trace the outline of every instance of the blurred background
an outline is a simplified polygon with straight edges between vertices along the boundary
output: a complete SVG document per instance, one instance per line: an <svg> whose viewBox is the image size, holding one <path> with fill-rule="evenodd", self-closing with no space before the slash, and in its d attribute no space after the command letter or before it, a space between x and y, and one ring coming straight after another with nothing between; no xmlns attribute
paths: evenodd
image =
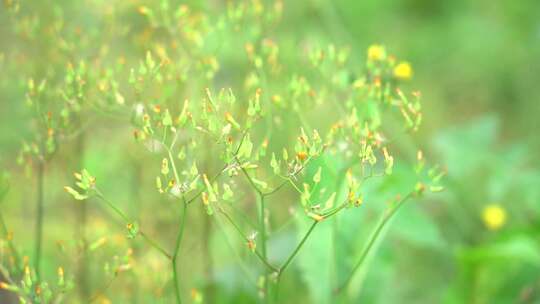
<svg viewBox="0 0 540 304"><path fill-rule="evenodd" d="M466 0L445 1L409 0L345 1L304 0L283 2L283 16L280 24L266 34L280 41L280 54L291 60L296 49L311 41L350 47L352 65L360 70L365 61L365 51L371 44L384 44L389 51L413 64L414 77L407 87L423 92L424 125L410 143L421 147L430 160L446 168L445 191L408 205L396 217L362 277L362 284L349 295L350 303L540 303L540 73L540 3L535 0L510 1ZM16 24L8 8L12 1L6 0L0 12L0 165L9 177L10 190L0 208L17 245L25 255L32 255L35 177L16 161L22 142L33 137L32 113L25 104L27 78L47 75L51 66L64 65L67 57L73 62L101 53L105 44L109 54L122 54L129 63L144 56L146 44L160 38L143 42L145 21L136 10L142 5L159 6L159 1L21 1L20 15L32 16ZM77 206L63 191L63 186L71 183L71 173L78 170L81 163L107 184L103 187L112 199L166 232L176 220L170 209L154 207L159 202L155 195L152 171L146 164L158 160L132 141L129 120L110 118L106 114L93 123L84 140L84 155L80 156L80 146L70 143L61 148L46 171L46 221L44 273L54 277L57 267L63 263L67 272L74 273L77 263L73 260L77 239ZM208 218L202 211L190 219L185 258L189 260L186 270L191 276L184 289L198 288L210 303L257 303L257 289L240 279L238 263L228 252L230 246L218 236L200 243ZM321 267L330 256L323 236L329 232L322 228L297 259L295 269L284 282L283 302L330 303L331 287L326 284L327 270ZM168 276L158 273L164 263L155 253L144 251L135 264L146 264L145 268L116 277L98 300L126 303L173 302L160 296L167 288ZM91 254L90 274L87 279L93 291L108 286L103 265L122 258L130 247L143 247L138 241L128 245L114 217L96 208L89 208L87 232L92 243L107 238L107 243ZM234 69L235 73L220 72L214 83L241 84L248 68L241 64L245 46L236 44L238 37L223 34L214 38L206 53L223 43L216 55L223 71ZM342 218L344 249L361 248L373 225L360 214ZM39 29L31 36L19 33L23 27L43 26L63 19L66 38L73 46L63 46ZM181 1L192 9L213 16L226 12L226 3L210 1ZM296 229L286 229L273 240L277 252L281 243L297 238ZM252 28L246 24L240 36L250 36ZM89 39L69 35L78 31L89 34ZM173 236L164 234L160 239L169 241ZM181 4L170 0L171 7Z"/></svg>

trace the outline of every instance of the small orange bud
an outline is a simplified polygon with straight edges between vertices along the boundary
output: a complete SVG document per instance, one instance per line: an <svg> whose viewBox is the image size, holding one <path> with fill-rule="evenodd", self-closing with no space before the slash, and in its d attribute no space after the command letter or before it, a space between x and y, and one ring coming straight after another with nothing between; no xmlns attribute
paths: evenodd
<svg viewBox="0 0 540 304"><path fill-rule="evenodd" d="M348 193L348 199L349 201L353 201L356 195L354 191L350 190Z"/></svg>
<svg viewBox="0 0 540 304"><path fill-rule="evenodd" d="M202 201L205 206L208 206L209 204L209 200L208 193L204 192L202 194Z"/></svg>
<svg viewBox="0 0 540 304"><path fill-rule="evenodd" d="M233 121L233 118L230 112L225 112L225 118L227 122L229 122Z"/></svg>
<svg viewBox="0 0 540 304"><path fill-rule="evenodd" d="M190 295L194 303L201 303L203 300L202 295L196 288L192 288L194 289L191 289Z"/></svg>
<svg viewBox="0 0 540 304"><path fill-rule="evenodd" d="M380 77L375 77L373 83L374 81L374 85L378 87L382 86L381 85L381 81Z"/></svg>
<svg viewBox="0 0 540 304"><path fill-rule="evenodd" d="M247 245L250 251L254 252L256 249L256 242L255 244L254 240L249 239L247 243Z"/></svg>
<svg viewBox="0 0 540 304"><path fill-rule="evenodd" d="M140 14L145 15L149 13L149 11L148 7L144 6L139 6L138 9L137 9Z"/></svg>
<svg viewBox="0 0 540 304"><path fill-rule="evenodd" d="M299 160L302 161L306 160L308 155L306 152L302 151L301 151L296 154L298 155L296 155Z"/></svg>
<svg viewBox="0 0 540 304"><path fill-rule="evenodd" d="M249 43L246 43L244 47L245 47L245 50L248 55L249 56L251 57L252 56L254 52L254 48L253 44Z"/></svg>

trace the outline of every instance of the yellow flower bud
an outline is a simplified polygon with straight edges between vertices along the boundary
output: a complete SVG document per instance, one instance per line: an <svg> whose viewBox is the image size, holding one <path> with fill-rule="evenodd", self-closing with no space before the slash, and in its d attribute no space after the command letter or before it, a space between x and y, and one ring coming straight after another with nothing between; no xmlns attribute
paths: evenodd
<svg viewBox="0 0 540 304"><path fill-rule="evenodd" d="M482 212L482 218L485 225L489 230L497 230L501 228L505 224L507 215L505 210L500 206L496 204L492 204L485 207Z"/></svg>
<svg viewBox="0 0 540 304"><path fill-rule="evenodd" d="M371 61L379 61L384 59L386 55L386 51L384 47L385 46L373 44L375 45L371 45L368 49L368 60Z"/></svg>
<svg viewBox="0 0 540 304"><path fill-rule="evenodd" d="M413 71L411 65L407 62L401 62L396 66L394 68L393 73L396 78L403 80L408 80L412 78Z"/></svg>

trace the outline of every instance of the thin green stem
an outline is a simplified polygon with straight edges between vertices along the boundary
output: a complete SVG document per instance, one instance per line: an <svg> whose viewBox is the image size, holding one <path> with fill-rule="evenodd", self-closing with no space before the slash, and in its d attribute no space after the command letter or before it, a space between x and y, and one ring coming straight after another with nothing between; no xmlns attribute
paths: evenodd
<svg viewBox="0 0 540 304"><path fill-rule="evenodd" d="M111 208L114 212L122 218L127 224L131 224L132 222L124 213L111 202L104 197L101 192L97 189L95 189L97 197L107 204L107 206ZM164 249L157 242L151 238L141 230L139 230L138 234L152 247L157 250L161 253L168 259L172 259L172 256Z"/></svg>
<svg viewBox="0 0 540 304"><path fill-rule="evenodd" d="M213 184L222 173L227 169L228 165L229 164L225 164L223 168L214 176L210 179L210 183ZM204 188L200 190L195 195L185 202L187 203L188 205L195 201L204 191L206 189Z"/></svg>
<svg viewBox="0 0 540 304"><path fill-rule="evenodd" d="M142 231L139 231L139 233L148 244L161 253L168 259L172 259L172 256L162 247L155 241L147 235Z"/></svg>
<svg viewBox="0 0 540 304"><path fill-rule="evenodd" d="M182 302L181 300L179 283L179 279L177 267L177 260L183 236L184 229L187 210L187 203L184 198L183 207L183 211L180 218L179 228L176 239L174 251L172 257L172 263L173 279L175 295L176 303L179 304Z"/></svg>
<svg viewBox="0 0 540 304"><path fill-rule="evenodd" d="M332 271L330 277L331 282L337 281L338 273L338 247L337 243L338 239L338 222L337 217L332 220L331 245L332 243ZM351 159L341 168L335 173L336 181L335 185L336 195L339 195L346 178L346 172L348 169L353 167L357 160L355 159Z"/></svg>
<svg viewBox="0 0 540 304"><path fill-rule="evenodd" d="M36 272L37 282L40 282L41 272L41 265L42 243L43 234L44 198L44 173L45 167L44 160L38 160L37 177L37 189L36 210L35 245L34 267Z"/></svg>
<svg viewBox="0 0 540 304"><path fill-rule="evenodd" d="M273 194L277 192L284 186L288 183L288 180L286 180L284 181L275 188L269 191L270 192L266 192L265 191L264 196L268 196Z"/></svg>
<svg viewBox="0 0 540 304"><path fill-rule="evenodd" d="M103 196L103 195L98 189L94 190L96 191L97 197L107 204L107 206L123 219L126 223L130 223L131 222L129 218L118 208L111 202Z"/></svg>
<svg viewBox="0 0 540 304"><path fill-rule="evenodd" d="M218 173L214 175L210 181L211 184L218 179L229 166L229 163L226 163ZM189 199L186 202L188 205L195 201L204 192L205 188L204 188L200 190L194 195ZM239 163L239 162L236 156L246 136L247 132L244 132L241 141L238 146L233 156L234 159ZM172 155L169 148L169 157L171 160L172 163ZM173 172L177 172L174 166L173 167ZM175 173L175 177L179 176L177 175L179 174Z"/></svg>
<svg viewBox="0 0 540 304"><path fill-rule="evenodd" d="M261 233L262 245L262 255L266 260L267 256L267 243L266 245L267 239L267 235L265 219L265 203L264 196L260 194L259 198L260 202L259 217L259 228Z"/></svg>
<svg viewBox="0 0 540 304"><path fill-rule="evenodd" d="M219 211L228 221L235 229L242 238L247 242L251 241L250 240L242 231L238 225L226 211L219 207ZM278 273L278 269L269 263L267 259L263 257L263 255L256 250L252 251L266 267L270 270Z"/></svg>
<svg viewBox="0 0 540 304"><path fill-rule="evenodd" d="M239 160L235 157L236 160L242 172L248 181L249 183L257 193L260 196L258 197L263 197L264 195L264 194L258 187L248 173L246 169L242 167Z"/></svg>
<svg viewBox="0 0 540 304"><path fill-rule="evenodd" d="M242 271L245 276L246 282L253 287L257 289L257 279L255 275L251 271L252 269L246 266L243 259L240 255L238 251L238 246L235 244L231 244L229 235L226 230L223 223L220 218L216 218L216 222L219 228L225 236L224 240L229 248L233 253L238 265Z"/></svg>
<svg viewBox="0 0 540 304"><path fill-rule="evenodd" d="M267 259L267 238L265 218L265 204L264 195L256 187L255 189L257 190L259 199L259 213L258 217L259 225L259 229L261 234L262 252L262 259L266 261ZM265 286L265 301L268 302L269 298L269 273L270 272L266 271L264 282ZM252 184L253 184L246 171L242 167L242 169Z"/></svg>
<svg viewBox="0 0 540 304"><path fill-rule="evenodd" d="M306 233L300 242L289 256L282 266L280 268L279 275L278 279L280 277L294 258L298 253L314 229L319 222L319 221L314 220L308 231Z"/></svg>
<svg viewBox="0 0 540 304"><path fill-rule="evenodd" d="M172 153L170 149L167 149L169 159L169 163L170 161L172 167L175 180L176 183L179 183L180 181L179 176Z"/></svg>
<svg viewBox="0 0 540 304"><path fill-rule="evenodd" d="M186 218L188 203L185 198L185 196L182 196L182 201L183 208L182 212L180 216L180 221L175 244L174 251L171 258L171 264L173 276L173 282L174 286L175 298L177 304L182 304L181 295L179 277L177 266L177 260L183 236ZM173 173L176 183L180 182L179 176L173 156L171 151L174 146L177 138L176 134L170 147L167 147L167 151L170 163L171 163Z"/></svg>
<svg viewBox="0 0 540 304"><path fill-rule="evenodd" d="M311 234L319 222L319 221L314 220L308 231L306 233L300 242L289 256L284 263L279 269L279 270L276 283L275 294L275 302L279 304L279 289L281 277L284 272L298 253L305 243L308 238Z"/></svg>
<svg viewBox="0 0 540 304"><path fill-rule="evenodd" d="M374 245L379 238L383 230L387 224L392 218L404 203L407 200L413 196L413 191L397 202L395 206L391 207L385 214L375 229L361 255L358 261L352 269L350 273L346 279L334 292L338 294L345 289L349 285L353 278L356 272L363 264L368 256Z"/></svg>
<svg viewBox="0 0 540 304"><path fill-rule="evenodd" d="M297 185L293 182L291 178L289 178L291 177L287 178L287 180L300 195L301 193L302 195L303 191L299 189Z"/></svg>
<svg viewBox="0 0 540 304"><path fill-rule="evenodd" d="M6 280L10 285L14 286L18 286L18 285L14 279L11 276L10 272L1 264L0 265L0 276L3 276L4 280ZM17 292L13 291L14 294L21 297L27 301L29 301L26 303L32 303L33 299L24 293Z"/></svg>
<svg viewBox="0 0 540 304"><path fill-rule="evenodd" d="M87 215L87 202L84 201L79 203L75 204L77 221L75 224L75 230L77 237L81 243L81 255L77 264L77 277L79 296L82 301L88 299L90 295L89 279L90 275L88 266L89 264L89 257L87 248L88 246L88 241L86 237ZM85 135L80 118L76 118L77 129L81 130L76 140L77 167L81 168L84 167L83 161L84 163Z"/></svg>
<svg viewBox="0 0 540 304"><path fill-rule="evenodd" d="M349 205L350 204L347 199L346 201L333 210L331 210L327 213L326 214L322 214L322 216L326 219L331 217L338 213Z"/></svg>

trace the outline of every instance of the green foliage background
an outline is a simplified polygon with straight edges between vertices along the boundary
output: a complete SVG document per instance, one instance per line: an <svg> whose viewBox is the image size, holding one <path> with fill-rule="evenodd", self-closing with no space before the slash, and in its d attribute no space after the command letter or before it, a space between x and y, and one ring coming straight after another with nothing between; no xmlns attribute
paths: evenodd
<svg viewBox="0 0 540 304"><path fill-rule="evenodd" d="M439 1L417 0L347 1L306 0L302 1L284 1L283 20L268 36L279 37L280 53L291 66L300 65L295 59L303 43L314 42L323 46L329 43L350 46L353 65L360 72L368 46L379 42L414 65L414 78L406 87L423 91L424 123L416 137L399 139L403 155L412 155L414 146L421 146L430 160L447 167L446 190L406 205L385 232L385 237L344 298L337 300L349 303L538 303L540 299L540 136L540 75L540 6L536 0L510 1ZM164 243L171 242L172 234L159 232L174 230L178 209L155 195L154 181L156 164L161 161L133 142L130 125L105 113L88 127L83 160L78 159L73 143L61 148L47 171L45 229L44 275L54 277L58 266L66 267L66 273L74 273L73 252L77 205L61 190L72 181L71 173L79 170L78 162L82 162L103 184L103 191L132 215L138 215ZM10 190L0 206L15 241L25 255L32 255L35 179L14 163L22 141L32 137L31 114L25 104L26 81L30 75L45 74L51 67L65 65L58 42L37 33L33 39L16 37L7 7L0 8L0 54L20 54L0 58L0 165L9 175ZM344 277L367 240L385 205L373 203L368 209L354 209L317 230L299 255L282 285L282 303L330 303L334 301L330 281ZM207 217L203 209L187 221L187 242L182 253L182 271L191 275L182 287L188 295L192 287L205 292L205 300L217 303L249 303L259 301L256 288L242 273L255 265L254 260L242 267L234 253L246 258L241 241L228 241L234 232L224 223L213 223L208 255L202 247ZM140 240L127 241L117 219L101 208L89 208L87 232L91 241L106 237L109 241L91 256L89 281L94 291L108 284L102 279L104 264L133 247L136 255L135 269L117 277L98 302L108 298L114 303L172 303L172 298L160 295L170 288L167 275L160 272L164 263L155 252L139 249L145 246ZM146 21L136 10L141 5L158 6L160 1L21 1L21 11L39 16L41 23L52 22L62 14L68 29L77 28L107 46L112 54L124 56L129 63L143 58L148 45L141 41ZM220 68L216 82L218 86L241 85L248 67L243 65L244 49L242 39L255 34L256 28L247 23L238 34L224 31L215 35L205 51L219 50ZM308 220L298 215L290 215L289 206L276 208L278 222L285 224L270 241L271 257L282 260L308 227ZM401 163L392 178L374 182L366 192L366 202L382 202L414 185L411 168ZM502 229L492 232L485 227L481 217L483 207L496 202L507 210L507 221ZM90 47L83 36L66 38L74 42L73 62L100 52L100 46ZM219 1L186 1L192 9L214 16L223 12L227 6ZM341 165L339 159L327 158L318 161L324 172L337 172ZM103 20L117 23L119 33L123 24L129 25L126 36L108 32ZM323 175L322 183L335 188L335 178L329 173ZM109 6L115 6L118 12L113 21L107 19ZM280 133L282 143L291 139L286 130ZM332 225L336 225L340 237L332 239ZM155 32L150 43L164 38ZM66 302L78 301L73 294ZM322 118L320 125L330 124ZM20 60L19 66L9 60Z"/></svg>

